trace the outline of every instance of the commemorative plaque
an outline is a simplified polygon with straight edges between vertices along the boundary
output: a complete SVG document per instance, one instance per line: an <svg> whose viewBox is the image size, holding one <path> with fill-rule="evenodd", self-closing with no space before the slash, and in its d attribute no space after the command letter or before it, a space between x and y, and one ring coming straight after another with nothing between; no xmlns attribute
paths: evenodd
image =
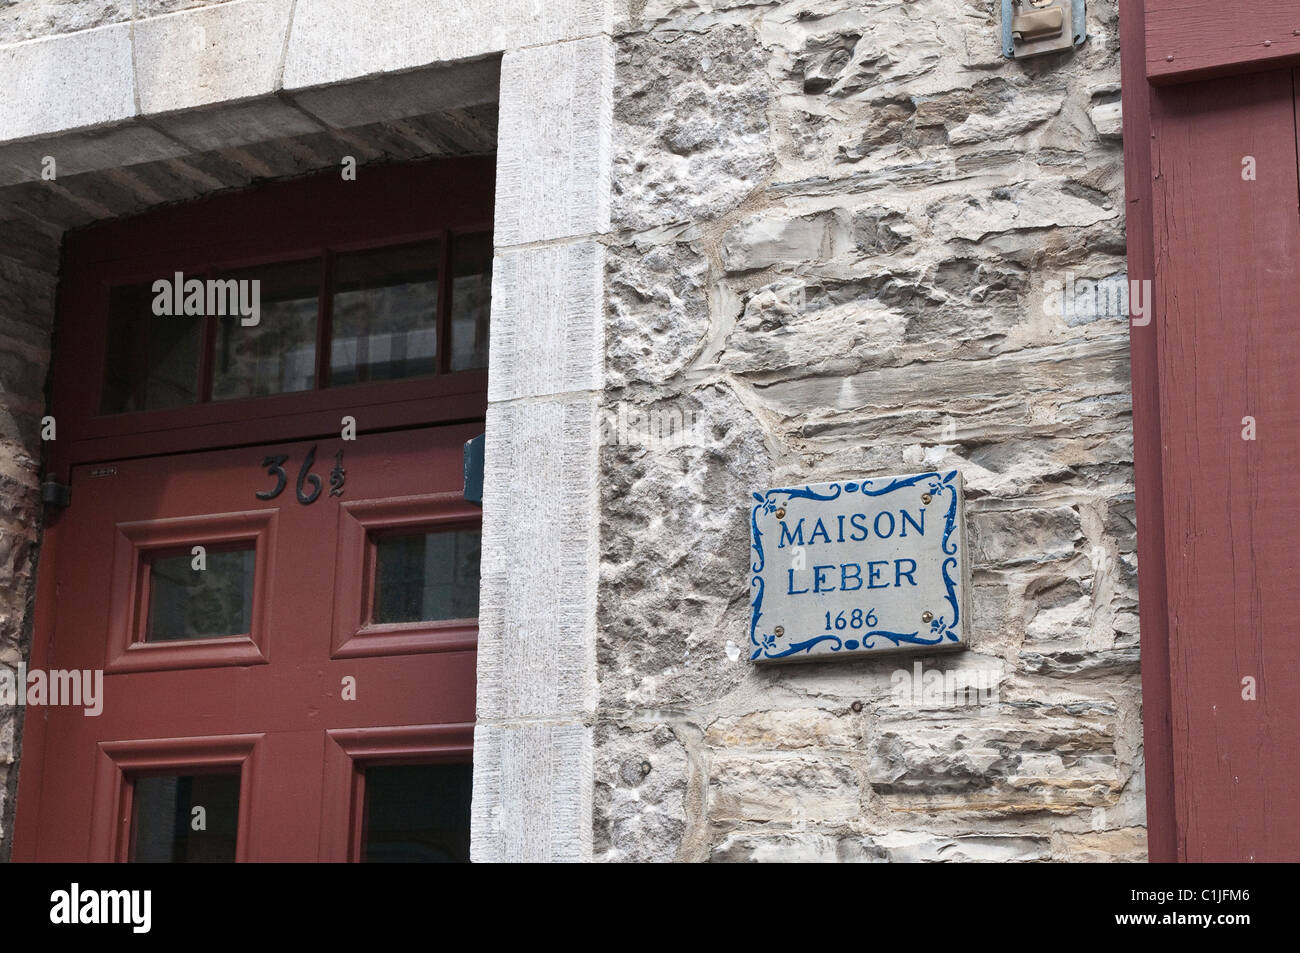
<svg viewBox="0 0 1300 953"><path fill-rule="evenodd" d="M961 476L957 470L776 488L754 493L751 515L752 596L749 647L751 660L758 662L858 657L885 652L934 652L968 645L967 577L968 569Z"/></svg>

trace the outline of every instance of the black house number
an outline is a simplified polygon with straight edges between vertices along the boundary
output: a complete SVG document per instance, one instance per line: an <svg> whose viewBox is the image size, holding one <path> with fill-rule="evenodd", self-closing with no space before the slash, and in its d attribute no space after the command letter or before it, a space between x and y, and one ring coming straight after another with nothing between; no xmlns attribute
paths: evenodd
<svg viewBox="0 0 1300 953"><path fill-rule="evenodd" d="M311 472L316 456L317 446L313 445L307 454L299 470L295 487L295 493L299 503L305 506L315 502L322 492L323 482L319 475ZM283 465L288 461L288 455L269 455L264 458L261 465L277 481L271 490L255 492L256 498L263 500L276 499L285 489L289 479ZM343 467L343 451L339 450L335 457L336 463L330 474L330 496L342 496L346 473Z"/></svg>

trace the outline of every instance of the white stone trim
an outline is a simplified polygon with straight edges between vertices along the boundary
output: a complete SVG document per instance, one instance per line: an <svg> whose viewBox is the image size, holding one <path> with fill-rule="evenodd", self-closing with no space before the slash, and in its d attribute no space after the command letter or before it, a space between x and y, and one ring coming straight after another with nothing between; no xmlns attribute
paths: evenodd
<svg viewBox="0 0 1300 953"><path fill-rule="evenodd" d="M502 62L499 137L509 146L498 151L496 244L500 247L606 232L610 221L610 186L614 59L613 45L608 37L597 37L508 53Z"/></svg>
<svg viewBox="0 0 1300 953"><path fill-rule="evenodd" d="M6 94L0 98L0 142L52 134L124 120L136 114L131 28L129 24L116 24L108 27L45 39L35 40L0 48L0 83Z"/></svg>
<svg viewBox="0 0 1300 953"><path fill-rule="evenodd" d="M609 34L616 13L625 0L231 0L224 3L0 46L0 79L7 93L0 101L0 143L53 135L210 104L229 104L282 92L290 93L363 79Z"/></svg>
<svg viewBox="0 0 1300 953"><path fill-rule="evenodd" d="M500 249L493 264L493 327L490 356L489 401L501 402L523 397L554 395L578 391L600 391L603 386L603 356L604 348L603 301L605 246L595 241L579 240L548 246Z"/></svg>
<svg viewBox="0 0 1300 953"><path fill-rule="evenodd" d="M502 63L491 358L484 500L483 555L472 852L475 860L587 860L591 858L593 746L590 724L596 697L596 597L599 565L598 416L604 377L604 250L591 236L609 231L614 60L612 40L603 35L507 53Z"/></svg>
<svg viewBox="0 0 1300 953"><path fill-rule="evenodd" d="M136 92L140 113L145 116L271 94L279 84L280 61L290 27L293 0L241 0L135 22L133 40Z"/></svg>
<svg viewBox="0 0 1300 953"><path fill-rule="evenodd" d="M475 732L475 792L471 808L473 861L583 862L591 859L592 837L593 751L590 727L570 724L523 723L514 725L478 725ZM491 798L480 796L480 789L494 792Z"/></svg>
<svg viewBox="0 0 1300 953"><path fill-rule="evenodd" d="M290 89L348 81L365 75L411 69L433 62L449 62L609 32L615 3L608 0L329 0L299 0L284 70L284 88Z"/></svg>

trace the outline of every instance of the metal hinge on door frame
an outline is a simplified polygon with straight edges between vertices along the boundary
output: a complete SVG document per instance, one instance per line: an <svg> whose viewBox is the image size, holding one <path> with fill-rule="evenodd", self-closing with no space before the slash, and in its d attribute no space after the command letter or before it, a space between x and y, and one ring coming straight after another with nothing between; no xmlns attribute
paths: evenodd
<svg viewBox="0 0 1300 953"><path fill-rule="evenodd" d="M464 461L464 497L468 502L482 506L484 470L484 457L485 435L480 435L465 442L463 455Z"/></svg>
<svg viewBox="0 0 1300 953"><path fill-rule="evenodd" d="M48 477L41 483L41 497L43 505L66 509L70 503L70 486L60 483L52 477Z"/></svg>

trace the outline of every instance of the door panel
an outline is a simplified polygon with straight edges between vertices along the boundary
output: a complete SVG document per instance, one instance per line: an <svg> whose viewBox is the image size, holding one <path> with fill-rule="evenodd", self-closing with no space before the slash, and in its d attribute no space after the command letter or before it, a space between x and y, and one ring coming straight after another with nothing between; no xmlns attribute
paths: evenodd
<svg viewBox="0 0 1300 953"><path fill-rule="evenodd" d="M1300 457L1300 361L1300 200L1292 71L1282 70L1158 89L1152 100L1153 218L1164 226L1155 235L1158 354L1166 559L1168 574L1173 767L1178 858L1193 861L1295 860L1300 849L1300 815L1294 793L1299 785L1300 663L1293 623L1300 611L1296 548L1300 517L1292 483Z"/></svg>
<svg viewBox="0 0 1300 953"><path fill-rule="evenodd" d="M425 509L459 525L476 525L479 512L462 501L462 445L483 428L471 425L362 436L359 441L325 440L133 460L73 468L73 504L60 516L53 637L43 665L54 670L105 670L102 714L92 718L76 707L42 707L43 730L32 735L23 770L39 772L38 799L19 797L19 811L39 810L33 841L23 851L41 861L124 858L131 796L121 778L222 757L242 757L243 857L250 860L317 860L329 831L322 831L322 817L350 816L322 799L329 731L471 724L474 717L475 654L472 622L459 624L460 638L431 647L386 642L372 654L335 658L335 592L356 584L354 561L340 569L341 534L350 524L348 504L416 498ZM149 573L137 569L153 553L189 555L192 544L208 545L208 560L241 536L259 539L249 636L139 644L149 613ZM241 589L232 580L181 573L167 608L173 619L194 618L199 632L213 619L240 611ZM296 485L303 462L313 447L321 491L309 505L299 502ZM256 498L277 485L263 460L284 456L285 488L272 500ZM235 755L212 754L237 736L256 737ZM332 496L330 475L342 450L342 494ZM355 686L355 700L345 698L345 678ZM155 589L170 586L160 569ZM182 589L194 596L187 605L178 599Z"/></svg>

